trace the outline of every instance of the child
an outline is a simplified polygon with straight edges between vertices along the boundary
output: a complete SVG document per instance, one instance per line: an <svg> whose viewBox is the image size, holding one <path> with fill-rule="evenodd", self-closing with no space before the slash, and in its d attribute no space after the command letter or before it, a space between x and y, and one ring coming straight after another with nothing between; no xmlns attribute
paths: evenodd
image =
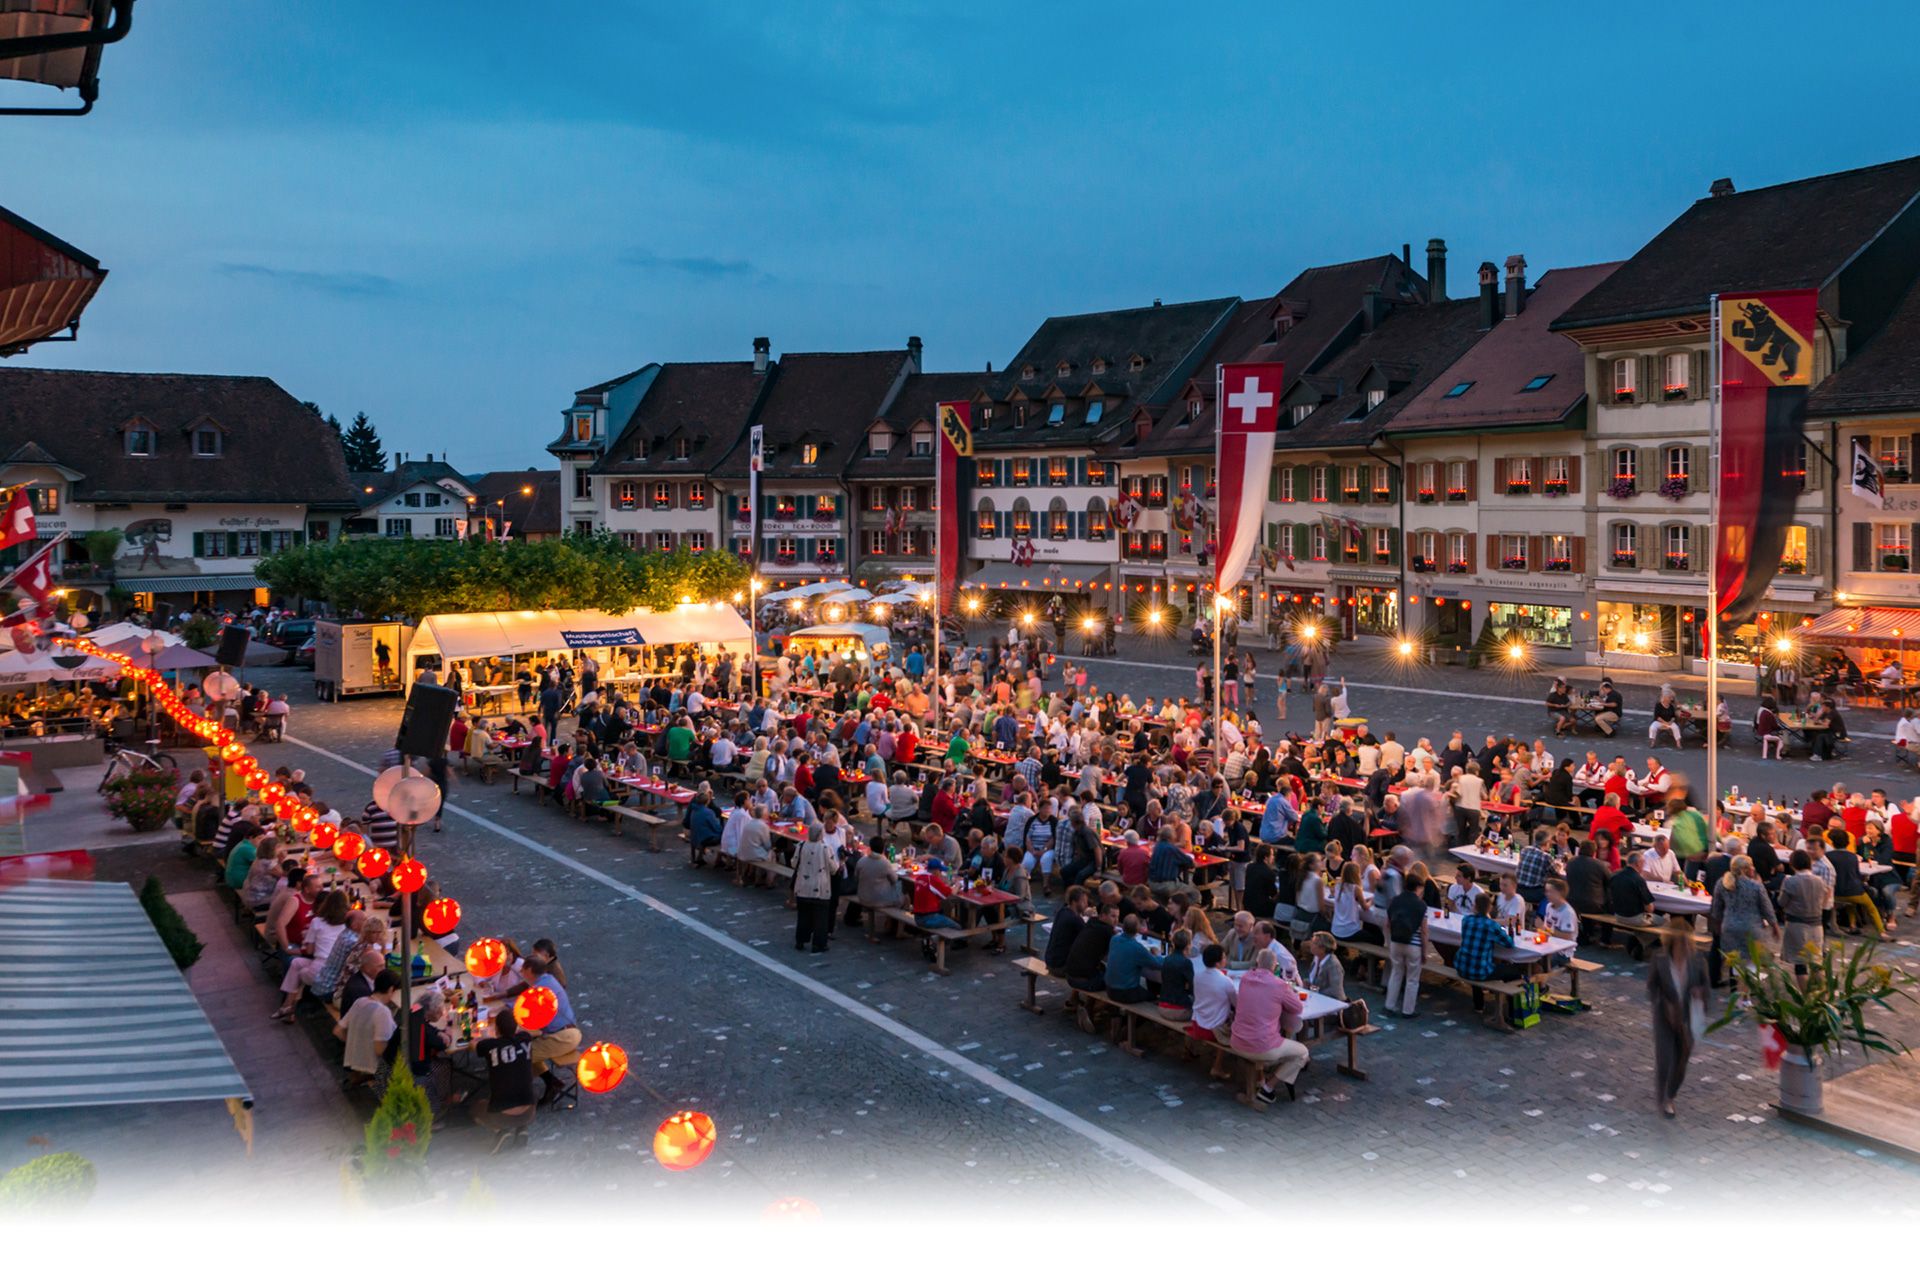
<svg viewBox="0 0 1920 1280"><path fill-rule="evenodd" d="M1517 874L1512 872L1502 873L1499 879L1499 892L1496 898L1493 912L1495 919L1510 930L1524 929L1528 913L1528 904L1518 891Z"/></svg>
<svg viewBox="0 0 1920 1280"><path fill-rule="evenodd" d="M1577 940L1579 925L1577 914L1568 901L1568 887L1565 880L1555 877L1547 879L1545 886L1547 900L1541 911L1542 923L1553 937L1568 940Z"/></svg>

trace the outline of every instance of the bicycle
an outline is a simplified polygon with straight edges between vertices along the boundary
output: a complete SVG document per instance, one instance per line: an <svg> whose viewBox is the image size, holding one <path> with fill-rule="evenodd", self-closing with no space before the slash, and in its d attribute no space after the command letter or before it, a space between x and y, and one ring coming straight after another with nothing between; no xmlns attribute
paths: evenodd
<svg viewBox="0 0 1920 1280"><path fill-rule="evenodd" d="M97 789L101 793L105 793L113 783L136 772L149 771L179 773L176 763L170 755L157 752L151 755L128 748L115 748L110 753L107 767ZM158 746L157 742L148 742L148 746Z"/></svg>

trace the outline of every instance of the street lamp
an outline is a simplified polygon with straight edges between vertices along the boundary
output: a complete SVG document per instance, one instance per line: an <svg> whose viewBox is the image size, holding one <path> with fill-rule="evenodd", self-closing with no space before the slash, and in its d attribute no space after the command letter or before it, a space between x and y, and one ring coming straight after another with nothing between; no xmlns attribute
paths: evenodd
<svg viewBox="0 0 1920 1280"><path fill-rule="evenodd" d="M440 788L428 777L414 771L403 755L401 764L390 767L376 778L372 790L373 802L396 821L400 830L399 849L404 858L412 858L417 827L434 816L440 809L442 798ZM401 979L403 995L398 1023L401 1044L406 1044L411 1003L412 980L411 937L413 918L412 893L402 893L401 900L403 917L400 943Z"/></svg>

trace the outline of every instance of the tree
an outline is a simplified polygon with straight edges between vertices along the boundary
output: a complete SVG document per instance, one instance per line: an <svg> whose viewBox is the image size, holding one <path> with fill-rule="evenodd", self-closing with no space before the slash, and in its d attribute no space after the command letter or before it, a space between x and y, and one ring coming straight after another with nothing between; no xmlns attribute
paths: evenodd
<svg viewBox="0 0 1920 1280"><path fill-rule="evenodd" d="M365 412L357 412L351 425L345 432L342 438L347 470L357 472L378 472L386 470L387 456L377 430Z"/></svg>

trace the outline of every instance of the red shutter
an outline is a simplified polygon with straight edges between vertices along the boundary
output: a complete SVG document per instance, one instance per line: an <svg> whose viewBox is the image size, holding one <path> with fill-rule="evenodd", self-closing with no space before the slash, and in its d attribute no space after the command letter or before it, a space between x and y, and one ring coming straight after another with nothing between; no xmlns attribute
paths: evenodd
<svg viewBox="0 0 1920 1280"><path fill-rule="evenodd" d="M1476 543L1473 536L1469 535L1464 538L1464 544L1466 560L1466 569L1468 574L1474 573L1477 567L1475 563Z"/></svg>
<svg viewBox="0 0 1920 1280"><path fill-rule="evenodd" d="M1572 572L1577 575L1586 573L1586 553L1587 539L1583 536L1575 536L1569 539L1570 564Z"/></svg>
<svg viewBox="0 0 1920 1280"><path fill-rule="evenodd" d="M1580 493L1581 466L1582 458L1578 455L1571 455L1568 460L1568 491L1572 494Z"/></svg>
<svg viewBox="0 0 1920 1280"><path fill-rule="evenodd" d="M1543 552L1544 540L1542 536L1535 535L1527 537L1526 548L1527 569L1532 572L1539 572L1544 565Z"/></svg>
<svg viewBox="0 0 1920 1280"><path fill-rule="evenodd" d="M1465 469L1465 484L1468 502L1474 501L1477 497L1478 460L1468 460Z"/></svg>
<svg viewBox="0 0 1920 1280"><path fill-rule="evenodd" d="M1508 471L1508 464L1506 458L1496 458L1493 463L1494 479L1494 489L1496 493L1502 493L1506 490Z"/></svg>
<svg viewBox="0 0 1920 1280"><path fill-rule="evenodd" d="M1489 571L1497 569L1501 561L1498 535L1486 535L1486 566Z"/></svg>

